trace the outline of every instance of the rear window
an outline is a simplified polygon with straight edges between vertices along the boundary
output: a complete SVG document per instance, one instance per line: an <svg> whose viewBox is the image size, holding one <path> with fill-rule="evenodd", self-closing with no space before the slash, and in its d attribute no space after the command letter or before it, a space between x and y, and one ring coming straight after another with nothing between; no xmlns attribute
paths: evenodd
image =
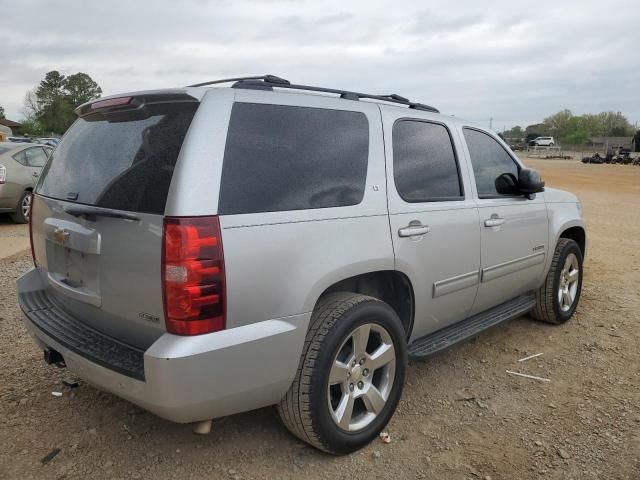
<svg viewBox="0 0 640 480"><path fill-rule="evenodd" d="M348 206L360 203L363 198L367 171L369 144L369 128L366 116L358 112L291 106L243 103L236 103L233 107L226 143L220 192L219 211L221 215Z"/></svg>
<svg viewBox="0 0 640 480"><path fill-rule="evenodd" d="M169 188L177 158L187 131L197 108L197 102L149 104L142 109L108 114L96 113L78 119L65 135L64 139L55 150L43 174L43 179L38 188L38 193L53 198L106 208L157 214L164 213Z"/></svg>

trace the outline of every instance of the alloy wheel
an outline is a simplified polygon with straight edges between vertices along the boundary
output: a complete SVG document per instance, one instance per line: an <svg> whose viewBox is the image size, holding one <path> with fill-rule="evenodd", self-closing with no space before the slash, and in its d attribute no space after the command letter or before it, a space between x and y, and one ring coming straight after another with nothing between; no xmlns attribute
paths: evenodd
<svg viewBox="0 0 640 480"><path fill-rule="evenodd" d="M331 416L336 425L344 431L357 432L368 426L381 413L392 391L396 366L396 353L391 336L383 326L373 323L368 323L359 326L350 333L340 347L331 367L328 383L328 405Z"/></svg>

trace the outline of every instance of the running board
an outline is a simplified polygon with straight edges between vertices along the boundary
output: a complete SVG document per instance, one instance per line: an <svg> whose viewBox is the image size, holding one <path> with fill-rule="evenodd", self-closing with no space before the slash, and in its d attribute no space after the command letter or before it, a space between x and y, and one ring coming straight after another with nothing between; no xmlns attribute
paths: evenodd
<svg viewBox="0 0 640 480"><path fill-rule="evenodd" d="M408 348L409 357L418 358L425 357L444 349L452 345L472 337L489 328L504 322L518 317L530 311L535 305L535 294L531 293L519 297L459 322L422 337L411 343Z"/></svg>

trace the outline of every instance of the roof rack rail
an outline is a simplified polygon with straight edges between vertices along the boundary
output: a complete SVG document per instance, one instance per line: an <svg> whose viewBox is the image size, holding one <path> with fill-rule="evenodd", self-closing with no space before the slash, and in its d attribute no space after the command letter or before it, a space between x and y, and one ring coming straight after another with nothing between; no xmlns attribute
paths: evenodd
<svg viewBox="0 0 640 480"><path fill-rule="evenodd" d="M217 84L235 82L250 80L262 80L267 83L287 85L291 83L287 80L273 75L266 74L268 75L242 77L223 79L211 81L190 85L187 87L199 87Z"/></svg>
<svg viewBox="0 0 640 480"><path fill-rule="evenodd" d="M289 81L280 77L273 75L242 77L218 80L191 85L188 87L197 87L223 83L235 82L231 88L256 89L262 89L271 90L274 88L282 88L335 94L340 96L340 98L351 100L368 99L404 105L408 106L409 108L436 113L440 113L438 109L421 103L413 102L406 98L396 94L384 95L376 95L321 87L293 84Z"/></svg>

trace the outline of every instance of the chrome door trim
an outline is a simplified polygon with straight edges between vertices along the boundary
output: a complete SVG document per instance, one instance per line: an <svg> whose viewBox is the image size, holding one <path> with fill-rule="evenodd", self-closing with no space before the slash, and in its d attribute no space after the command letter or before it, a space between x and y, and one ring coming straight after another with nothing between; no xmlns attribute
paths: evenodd
<svg viewBox="0 0 640 480"><path fill-rule="evenodd" d="M479 271L474 271L463 274L435 282L433 285L432 297L434 298L461 290L467 288L472 287L478 284L480 273Z"/></svg>
<svg viewBox="0 0 640 480"><path fill-rule="evenodd" d="M485 283L498 278L514 273L518 271L544 262L545 258L545 251L540 251L535 253L499 264L482 269L481 282Z"/></svg>

